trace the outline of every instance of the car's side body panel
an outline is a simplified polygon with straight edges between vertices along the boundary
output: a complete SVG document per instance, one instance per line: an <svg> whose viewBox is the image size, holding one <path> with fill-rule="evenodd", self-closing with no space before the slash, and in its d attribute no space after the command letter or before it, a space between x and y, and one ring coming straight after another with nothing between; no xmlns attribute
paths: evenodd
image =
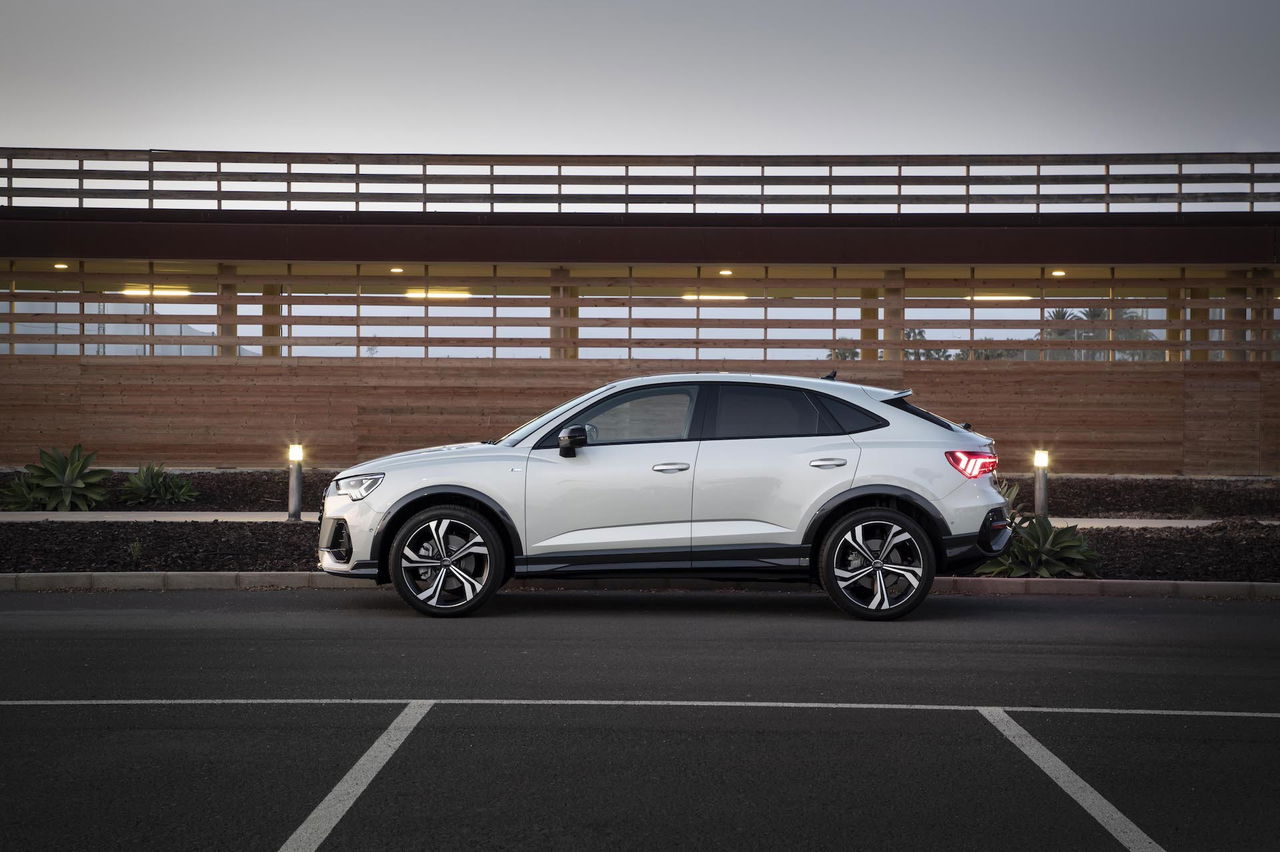
<svg viewBox="0 0 1280 852"><path fill-rule="evenodd" d="M456 445L414 451L365 462L340 475L383 473L385 481L362 501L330 494L324 506L325 530L342 519L351 529L351 561L341 565L322 551L320 568L350 576L386 575L379 547L405 513L427 499L457 498L481 505L509 529L516 573L527 576L679 575L731 579L809 579L812 575L810 561L822 523L870 497L912 506L927 516L942 545L939 556L954 552L973 556L973 544L989 531L991 513L1004 504L987 476L968 480L945 461L945 451L991 449L990 440L960 428L934 423L893 405L894 392L837 382L789 377L717 374L686 374L619 381L579 399L504 443ZM777 437L717 437L708 414L722 387L737 383L786 387L850 402L878 419L876 427L852 433ZM553 442L558 429L626 392L664 385L701 388L683 440L588 444L571 457L562 457Z"/></svg>
<svg viewBox="0 0 1280 852"><path fill-rule="evenodd" d="M849 487L858 467L860 448L848 435L823 436L762 438L704 441L698 456L693 497L693 546L726 548L767 544L799 545L805 520L830 496Z"/></svg>

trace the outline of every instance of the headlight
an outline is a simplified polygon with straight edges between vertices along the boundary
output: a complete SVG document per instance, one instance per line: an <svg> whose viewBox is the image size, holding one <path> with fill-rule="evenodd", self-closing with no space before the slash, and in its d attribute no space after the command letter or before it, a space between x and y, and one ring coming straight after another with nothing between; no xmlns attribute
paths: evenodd
<svg viewBox="0 0 1280 852"><path fill-rule="evenodd" d="M336 493L347 496L353 500L360 500L368 496L381 482L384 477L382 473L343 478L335 481Z"/></svg>

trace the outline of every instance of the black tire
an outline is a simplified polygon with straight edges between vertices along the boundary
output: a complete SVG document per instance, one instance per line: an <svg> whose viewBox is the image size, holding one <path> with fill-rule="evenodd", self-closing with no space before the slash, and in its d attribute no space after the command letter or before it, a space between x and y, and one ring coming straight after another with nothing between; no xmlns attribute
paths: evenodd
<svg viewBox="0 0 1280 852"><path fill-rule="evenodd" d="M915 520L895 510L882 508L867 508L853 512L836 523L826 534L819 552L818 572L822 586L834 603L849 615L867 620L890 620L906 615L922 602L930 590L935 574L936 555L927 533Z"/></svg>
<svg viewBox="0 0 1280 852"><path fill-rule="evenodd" d="M402 525L392 542L388 557L388 570L397 591L405 602L422 614L437 617L459 617L475 611L493 595L505 580L507 557L503 540L494 525L484 516L466 507L454 505L441 505L419 512ZM443 558L438 554L443 546Z"/></svg>

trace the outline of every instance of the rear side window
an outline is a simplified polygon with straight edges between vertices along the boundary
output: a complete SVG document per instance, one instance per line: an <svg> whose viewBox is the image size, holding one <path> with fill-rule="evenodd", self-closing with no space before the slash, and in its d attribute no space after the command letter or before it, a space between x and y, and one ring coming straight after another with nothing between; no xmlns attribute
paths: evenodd
<svg viewBox="0 0 1280 852"><path fill-rule="evenodd" d="M940 417L909 402L902 397L885 400L885 404L913 415L950 431L956 431L952 424Z"/></svg>
<svg viewBox="0 0 1280 852"><path fill-rule="evenodd" d="M817 396L819 402L834 419L839 426L841 433L850 434L871 430L887 425L886 421L850 403L829 396Z"/></svg>
<svg viewBox="0 0 1280 852"><path fill-rule="evenodd" d="M819 409L807 393L796 389L748 385L724 384L719 386L718 395L710 437L723 439L785 437L835 434L838 430L829 415Z"/></svg>

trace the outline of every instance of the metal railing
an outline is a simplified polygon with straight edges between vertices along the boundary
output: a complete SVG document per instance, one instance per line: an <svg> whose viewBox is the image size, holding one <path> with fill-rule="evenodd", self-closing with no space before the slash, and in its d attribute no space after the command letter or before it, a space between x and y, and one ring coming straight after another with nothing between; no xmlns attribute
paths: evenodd
<svg viewBox="0 0 1280 852"><path fill-rule="evenodd" d="M1280 152L1057 155L766 156L479 155L278 153L209 151L20 148L0 148L0 205L206 209L551 212L793 212L822 213L1183 211L1197 209L1280 210Z"/></svg>

